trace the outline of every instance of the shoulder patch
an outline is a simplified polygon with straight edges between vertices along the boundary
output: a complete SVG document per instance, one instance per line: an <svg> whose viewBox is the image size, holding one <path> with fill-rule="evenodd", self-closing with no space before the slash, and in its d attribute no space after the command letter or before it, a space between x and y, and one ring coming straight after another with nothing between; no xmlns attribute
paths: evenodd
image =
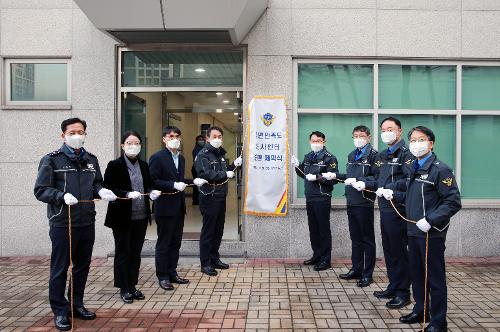
<svg viewBox="0 0 500 332"><path fill-rule="evenodd" d="M337 164L334 162L330 164L330 167L335 168L337 167Z"/></svg>
<svg viewBox="0 0 500 332"><path fill-rule="evenodd" d="M378 159L375 163L376 166L380 168L383 163L379 160Z"/></svg>
<svg viewBox="0 0 500 332"><path fill-rule="evenodd" d="M446 179L442 180L442 183L449 187L451 187L452 183L453 183L453 179L451 177L447 177L449 178L444 178Z"/></svg>
<svg viewBox="0 0 500 332"><path fill-rule="evenodd" d="M405 164L409 165L414 161L411 159L407 159L409 160L406 160Z"/></svg>
<svg viewBox="0 0 500 332"><path fill-rule="evenodd" d="M63 152L60 152L62 151L56 150L54 151L53 151L47 154L48 156L52 156L56 155Z"/></svg>

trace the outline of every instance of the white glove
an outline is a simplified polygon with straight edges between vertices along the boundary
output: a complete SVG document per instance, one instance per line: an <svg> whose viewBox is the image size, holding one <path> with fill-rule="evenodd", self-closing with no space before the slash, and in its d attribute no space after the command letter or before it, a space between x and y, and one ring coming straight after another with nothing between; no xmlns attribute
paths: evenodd
<svg viewBox="0 0 500 332"><path fill-rule="evenodd" d="M174 182L174 188L179 191L184 191L187 185L186 183L182 182Z"/></svg>
<svg viewBox="0 0 500 332"><path fill-rule="evenodd" d="M233 163L234 165L234 166L238 167L242 165L242 158L241 156L237 158L236 158Z"/></svg>
<svg viewBox="0 0 500 332"><path fill-rule="evenodd" d="M102 188L98 193L98 194L101 198L102 199L109 202L110 201L114 201L118 198L117 197L111 190L104 188Z"/></svg>
<svg viewBox="0 0 500 332"><path fill-rule="evenodd" d="M315 181L317 180L317 176L312 174L307 174L306 177L307 180L310 181Z"/></svg>
<svg viewBox="0 0 500 332"><path fill-rule="evenodd" d="M195 178L193 181L193 182L196 186L200 187L207 183L208 183L208 181L204 179L200 178Z"/></svg>
<svg viewBox="0 0 500 332"><path fill-rule="evenodd" d="M138 199L142 197L142 194L140 192L136 191L131 191L133 192L128 192L127 194L127 198L128 198L133 200Z"/></svg>
<svg viewBox="0 0 500 332"><path fill-rule="evenodd" d="M387 200L392 200L393 198L393 190L389 189L384 189L383 194L384 198Z"/></svg>
<svg viewBox="0 0 500 332"><path fill-rule="evenodd" d="M227 178L228 178L230 179L234 177L234 172L232 171L228 171L226 172Z"/></svg>
<svg viewBox="0 0 500 332"><path fill-rule="evenodd" d="M431 226L425 218L423 218L419 220L416 225L421 231L426 233L430 230Z"/></svg>
<svg viewBox="0 0 500 332"><path fill-rule="evenodd" d="M344 182L345 185L351 185L356 182L356 179L354 178L347 178Z"/></svg>
<svg viewBox="0 0 500 332"><path fill-rule="evenodd" d="M322 173L322 177L326 179L327 180L331 180L336 179L336 173L330 172L326 172L328 173Z"/></svg>
<svg viewBox="0 0 500 332"><path fill-rule="evenodd" d="M366 188L366 184L362 181L358 181L354 183L353 182L352 187L359 191L361 191L365 189Z"/></svg>
<svg viewBox="0 0 500 332"><path fill-rule="evenodd" d="M158 199L161 195L161 191L156 190L152 190L149 195L150 199L154 201L154 200Z"/></svg>
<svg viewBox="0 0 500 332"><path fill-rule="evenodd" d="M78 203L78 201L71 193L67 193L63 196L65 203L65 204L69 206L74 205Z"/></svg>
<svg viewBox="0 0 500 332"><path fill-rule="evenodd" d="M378 197L382 197L385 190L382 186L381 188L378 188L375 193Z"/></svg>
<svg viewBox="0 0 500 332"><path fill-rule="evenodd" d="M296 156L292 155L291 158L291 163L293 167L297 167L301 164L300 163Z"/></svg>

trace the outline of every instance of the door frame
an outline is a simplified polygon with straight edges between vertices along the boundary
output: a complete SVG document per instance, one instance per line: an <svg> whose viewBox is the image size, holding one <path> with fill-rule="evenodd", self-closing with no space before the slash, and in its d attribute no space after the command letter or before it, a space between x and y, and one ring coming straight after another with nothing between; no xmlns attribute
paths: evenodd
<svg viewBox="0 0 500 332"><path fill-rule="evenodd" d="M122 94L132 92L163 92L186 91L192 92L223 91L240 91L243 95L242 120L243 133L242 134L242 144L244 141L244 134L246 126L247 114L246 106L247 104L246 87L247 75L247 56L248 52L246 46L235 47L231 44L168 44L159 43L157 44L142 44L120 45L116 47L116 66L115 70L116 74L115 115L115 157L120 156L120 144L122 125L121 106L122 108ZM243 82L242 86L236 87L137 87L122 87L122 77L124 73L122 69L122 63L123 53L131 51L209 51L211 50L241 50L243 53ZM239 220L241 220L239 227L239 241L245 241L245 215L241 206L239 206ZM242 175L241 192L244 193L245 175L244 169ZM243 204L244 197L242 197L240 204Z"/></svg>

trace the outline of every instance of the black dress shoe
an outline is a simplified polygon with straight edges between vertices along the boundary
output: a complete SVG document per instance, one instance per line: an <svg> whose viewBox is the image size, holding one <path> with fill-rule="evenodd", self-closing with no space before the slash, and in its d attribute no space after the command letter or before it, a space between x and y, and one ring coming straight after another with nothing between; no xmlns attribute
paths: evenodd
<svg viewBox="0 0 500 332"><path fill-rule="evenodd" d="M189 282L189 280L184 278L182 278L177 275L173 277L170 277L170 281L171 283L184 284L188 284Z"/></svg>
<svg viewBox="0 0 500 332"><path fill-rule="evenodd" d="M320 261L319 263L314 266L314 270L317 271L321 271L326 270L331 268L331 266L330 262L326 261Z"/></svg>
<svg viewBox="0 0 500 332"><path fill-rule="evenodd" d="M423 322L423 315L420 315L413 312L412 312L408 314L400 317L399 320L401 323L408 324L412 324L419 323Z"/></svg>
<svg viewBox="0 0 500 332"><path fill-rule="evenodd" d="M351 269L347 273L341 274L340 273L339 278L346 280L357 279L361 279L361 274L357 273Z"/></svg>
<svg viewBox="0 0 500 332"><path fill-rule="evenodd" d="M219 258L218 260L213 262L212 267L216 269L229 269L229 264L223 263Z"/></svg>
<svg viewBox="0 0 500 332"><path fill-rule="evenodd" d="M373 281L374 280L370 277L363 277L358 281L356 285L359 287L366 287L370 285Z"/></svg>
<svg viewBox="0 0 500 332"><path fill-rule="evenodd" d="M67 331L71 330L71 324L67 316L65 315L63 316L54 316L54 323L56 328L61 331Z"/></svg>
<svg viewBox="0 0 500 332"><path fill-rule="evenodd" d="M437 327L430 325L428 325L424 330L424 331L429 332L447 332L447 327Z"/></svg>
<svg viewBox="0 0 500 332"><path fill-rule="evenodd" d="M385 306L390 309L400 309L410 304L412 302L408 299L410 298L404 298L397 296L387 302Z"/></svg>
<svg viewBox="0 0 500 332"><path fill-rule="evenodd" d="M215 276L219 273L211 266L202 266L201 268L201 272L210 276Z"/></svg>
<svg viewBox="0 0 500 332"><path fill-rule="evenodd" d="M373 295L378 298L381 299L391 299L395 297L395 295L392 291L388 290L383 290L385 291L374 291Z"/></svg>
<svg viewBox="0 0 500 332"><path fill-rule="evenodd" d="M174 290L174 286L172 284L169 280L159 280L159 284L160 288L161 288L165 290Z"/></svg>
<svg viewBox="0 0 500 332"><path fill-rule="evenodd" d="M127 290L121 289L120 292L120 296L123 301L123 302L128 304L133 303L134 298L132 294Z"/></svg>
<svg viewBox="0 0 500 332"><path fill-rule="evenodd" d="M134 288L132 288L131 293L131 294L135 300L144 300L145 298L144 294L141 291Z"/></svg>
<svg viewBox="0 0 500 332"><path fill-rule="evenodd" d="M304 265L315 265L319 262L319 258L311 257L311 258L304 261Z"/></svg>
<svg viewBox="0 0 500 332"><path fill-rule="evenodd" d="M73 311L74 317L83 320L93 320L96 318L96 314L94 312L88 311L85 307L81 306L83 307L75 307Z"/></svg>

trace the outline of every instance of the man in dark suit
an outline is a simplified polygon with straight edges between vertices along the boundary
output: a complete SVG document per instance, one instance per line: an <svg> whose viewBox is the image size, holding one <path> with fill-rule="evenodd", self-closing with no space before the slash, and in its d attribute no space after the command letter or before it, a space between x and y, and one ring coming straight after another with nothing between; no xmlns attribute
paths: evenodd
<svg viewBox="0 0 500 332"><path fill-rule="evenodd" d="M150 172L154 188L158 189L163 193L171 193L160 196L154 203L154 212L158 236L155 253L156 273L161 288L167 290L174 290L172 283L185 284L190 281L179 277L176 270L179 257L179 252L181 245L184 223L184 219L186 211L184 191L187 185L184 178L185 174L185 159L179 152L181 131L177 127L171 126L167 126L163 133L163 141L166 148L152 155L149 162Z"/></svg>

